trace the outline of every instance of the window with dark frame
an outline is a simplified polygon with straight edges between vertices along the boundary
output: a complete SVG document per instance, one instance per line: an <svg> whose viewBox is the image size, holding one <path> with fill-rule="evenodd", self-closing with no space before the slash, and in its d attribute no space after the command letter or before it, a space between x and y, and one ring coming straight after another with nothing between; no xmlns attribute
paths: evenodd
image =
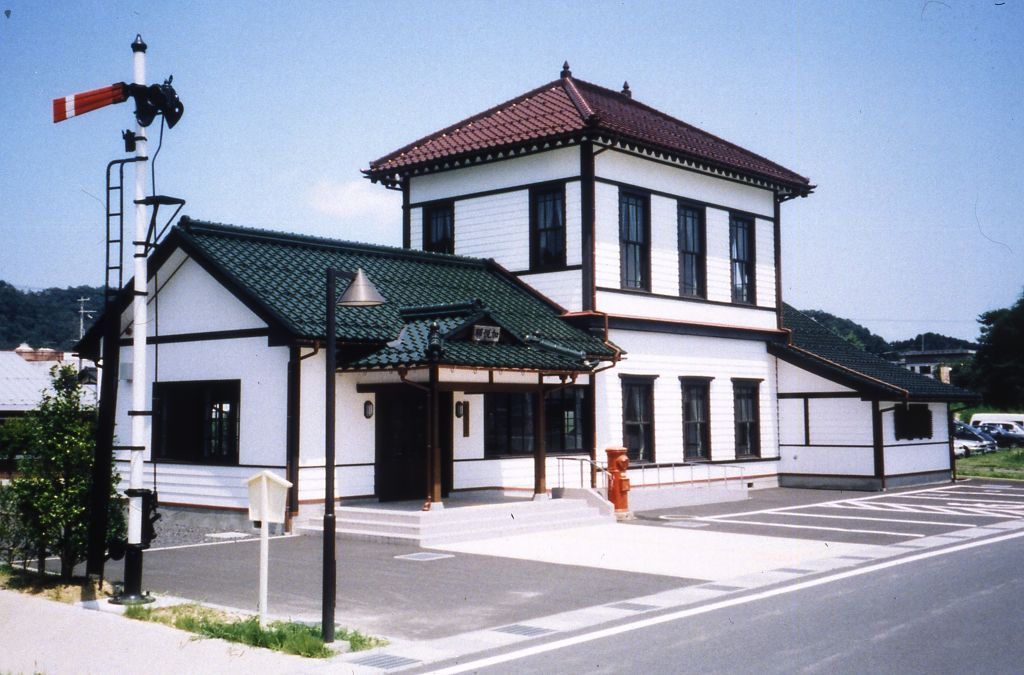
<svg viewBox="0 0 1024 675"><path fill-rule="evenodd" d="M530 194L530 271L543 271L563 269L566 263L565 194L564 183L554 186L547 186L531 189Z"/></svg>
<svg viewBox="0 0 1024 675"><path fill-rule="evenodd" d="M706 297L706 263L704 218L703 209L686 204L680 203L677 211L680 276L680 295L691 297Z"/></svg>
<svg viewBox="0 0 1024 675"><path fill-rule="evenodd" d="M534 451L534 394L497 392L484 394L485 426L485 457L498 457L512 455L531 455ZM548 393L545 399L545 451L550 454L587 452L586 440L589 422L588 418L587 389L583 387L569 387Z"/></svg>
<svg viewBox="0 0 1024 675"><path fill-rule="evenodd" d="M620 191L619 204L620 228L620 272L621 288L650 291L650 242L649 197L644 194L624 191Z"/></svg>
<svg viewBox="0 0 1024 675"><path fill-rule="evenodd" d="M157 461L162 461L220 465L237 465L239 457L239 414L240 380L223 380L219 381L154 382L153 454Z"/></svg>
<svg viewBox="0 0 1024 675"><path fill-rule="evenodd" d="M622 377L623 414L623 442L632 461L643 462L653 462L655 458L654 433L654 417L653 380L649 378L634 378Z"/></svg>
<svg viewBox="0 0 1024 675"><path fill-rule="evenodd" d="M928 404L897 404L894 408L894 433L897 440L931 439L933 435L932 414Z"/></svg>
<svg viewBox="0 0 1024 675"><path fill-rule="evenodd" d="M760 456L759 409L759 381L751 381L733 380L734 397L735 449L737 457L748 456Z"/></svg>
<svg viewBox="0 0 1024 675"><path fill-rule="evenodd" d="M691 461L710 460L711 456L709 411L710 405L710 378L681 378L683 414L683 432L684 460Z"/></svg>
<svg viewBox="0 0 1024 675"><path fill-rule="evenodd" d="M454 245L454 204L450 202L425 207L423 211L423 250L427 251L452 254L455 252Z"/></svg>
<svg viewBox="0 0 1024 675"><path fill-rule="evenodd" d="M750 218L733 214L730 218L730 251L732 298L733 303L755 304L754 270L755 266L754 241L754 223Z"/></svg>

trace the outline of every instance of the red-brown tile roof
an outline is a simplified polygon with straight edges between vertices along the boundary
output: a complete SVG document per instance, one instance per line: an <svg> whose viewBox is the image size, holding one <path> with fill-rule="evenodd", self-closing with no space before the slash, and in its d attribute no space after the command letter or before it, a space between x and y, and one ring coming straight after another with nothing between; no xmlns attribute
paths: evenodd
<svg viewBox="0 0 1024 675"><path fill-rule="evenodd" d="M483 151L503 151L531 142L576 138L586 132L598 131L619 140L751 176L760 177L802 193L812 190L808 179L767 159L636 101L631 96L576 79L563 70L563 77L416 141L373 162L365 173L372 178L386 180L390 177L443 160L471 157Z"/></svg>

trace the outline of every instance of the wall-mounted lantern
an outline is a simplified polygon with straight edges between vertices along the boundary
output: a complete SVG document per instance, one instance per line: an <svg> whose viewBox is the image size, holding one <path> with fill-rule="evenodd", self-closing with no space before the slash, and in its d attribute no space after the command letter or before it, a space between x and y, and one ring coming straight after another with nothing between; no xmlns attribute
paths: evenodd
<svg viewBox="0 0 1024 675"><path fill-rule="evenodd" d="M363 414L366 419L371 419L374 414L374 404L372 400L368 400L364 402L363 409Z"/></svg>
<svg viewBox="0 0 1024 675"><path fill-rule="evenodd" d="M462 400L455 403L455 416L461 419L465 412L465 404Z"/></svg>

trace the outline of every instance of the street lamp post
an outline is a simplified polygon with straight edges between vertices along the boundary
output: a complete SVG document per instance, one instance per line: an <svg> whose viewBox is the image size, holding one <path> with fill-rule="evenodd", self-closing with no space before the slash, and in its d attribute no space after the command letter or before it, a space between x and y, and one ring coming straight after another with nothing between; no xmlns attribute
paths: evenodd
<svg viewBox="0 0 1024 675"><path fill-rule="evenodd" d="M323 529L322 636L325 643L334 642L335 624L336 581L335 479L336 374L336 355L337 347L336 324L336 310L338 306L361 307L376 306L386 301L368 279L362 269L357 269L354 274L328 267L326 279L326 345L325 386L325 488ZM353 280L340 300L336 301L336 283L339 276Z"/></svg>

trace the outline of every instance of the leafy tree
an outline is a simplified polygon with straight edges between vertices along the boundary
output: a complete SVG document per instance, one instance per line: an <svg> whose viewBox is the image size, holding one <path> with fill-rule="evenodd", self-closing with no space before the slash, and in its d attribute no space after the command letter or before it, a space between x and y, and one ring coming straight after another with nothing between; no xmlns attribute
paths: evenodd
<svg viewBox="0 0 1024 675"><path fill-rule="evenodd" d="M974 389L980 393L988 404L1001 408L1024 409L1024 291L1013 306L983 313L978 319L981 326L981 336L973 364L962 373L957 383Z"/></svg>
<svg viewBox="0 0 1024 675"><path fill-rule="evenodd" d="M931 332L927 332L906 340L894 341L890 343L892 348L899 351L912 350L937 350L960 349L975 349L977 345L967 340L943 335Z"/></svg>
<svg viewBox="0 0 1024 675"><path fill-rule="evenodd" d="M94 450L95 408L81 403L82 390L74 369L69 366L55 366L51 371L51 391L45 391L40 406L13 424L23 427L17 433L23 444L18 453L17 471L10 487L22 530L28 539L30 551L24 552L42 558L49 553L60 557L62 579L69 579L76 564L84 560L86 552L92 465ZM108 541L123 538L124 518L116 492L118 478L115 473L109 486L112 507L108 517Z"/></svg>

